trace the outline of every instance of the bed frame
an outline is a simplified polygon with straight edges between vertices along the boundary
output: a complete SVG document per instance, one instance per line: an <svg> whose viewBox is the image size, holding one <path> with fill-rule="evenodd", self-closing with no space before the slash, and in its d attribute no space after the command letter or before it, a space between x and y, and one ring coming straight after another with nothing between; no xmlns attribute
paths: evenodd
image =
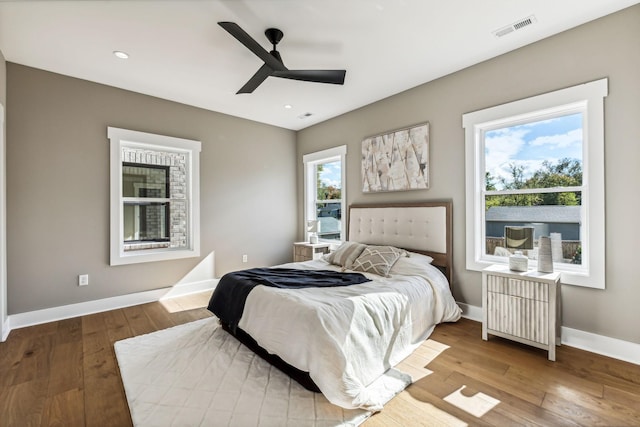
<svg viewBox="0 0 640 427"><path fill-rule="evenodd" d="M349 209L348 240L368 244L394 246L431 256L434 260L432 264L441 269L447 278L451 288L453 284L452 222L452 201L430 201L426 202L391 204L361 204L351 205Z"/></svg>
<svg viewBox="0 0 640 427"><path fill-rule="evenodd" d="M452 287L452 201L426 202L417 203L350 205L349 212L348 240L362 243L380 245L390 245L431 256L435 260L431 263L441 269ZM290 365L277 356L266 351L249 335L238 327L234 333L225 323L221 322L223 328L261 357L291 377L307 389L316 392L321 392L307 372L302 371Z"/></svg>

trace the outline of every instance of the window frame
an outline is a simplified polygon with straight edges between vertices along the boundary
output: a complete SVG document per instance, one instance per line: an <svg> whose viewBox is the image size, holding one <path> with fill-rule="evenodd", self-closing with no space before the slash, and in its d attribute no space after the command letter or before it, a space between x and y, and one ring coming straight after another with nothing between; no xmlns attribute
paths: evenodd
<svg viewBox="0 0 640 427"><path fill-rule="evenodd" d="M108 127L107 134L110 141L110 265L119 265L180 259L200 256L200 211L199 156L201 149L201 142L197 141L112 127ZM122 186L122 167L125 162L122 155L122 147L141 148L155 151L186 154L187 159L186 169L187 179L187 244L187 248L160 248L124 251L124 205L127 198L123 197Z"/></svg>
<svg viewBox="0 0 640 427"><path fill-rule="evenodd" d="M346 199L346 160L347 146L343 145L336 147L303 155L304 175L304 210L303 233L305 240L308 240L306 225L308 221L317 219L316 210L316 204L317 200L316 187L315 168L317 165L337 161L341 161L341 197L340 201L341 209L341 224L340 237L339 241L342 242L346 240L345 231L346 233L346 211L345 207ZM320 242L332 242L334 240L320 239Z"/></svg>
<svg viewBox="0 0 640 427"><path fill-rule="evenodd" d="M468 270L480 271L489 265L499 263L508 264L508 258L485 254L483 240L486 228L485 222L484 201L485 194L484 135L487 131L524 122L530 122L579 110L583 111L583 166L581 230L582 252L582 265L554 263L555 270L562 272L561 283L601 289L605 289L605 249L604 120L604 99L608 93L608 78L579 85L464 114L462 120L465 131L466 213L466 266ZM531 260L530 265L536 268L536 262Z"/></svg>

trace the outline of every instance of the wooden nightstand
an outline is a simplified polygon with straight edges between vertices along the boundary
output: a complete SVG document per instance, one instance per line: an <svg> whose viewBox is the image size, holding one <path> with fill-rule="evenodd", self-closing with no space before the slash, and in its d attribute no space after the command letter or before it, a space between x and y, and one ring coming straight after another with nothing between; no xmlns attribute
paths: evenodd
<svg viewBox="0 0 640 427"><path fill-rule="evenodd" d="M555 347L560 344L561 308L561 296L560 273L542 273L532 270L525 272L512 271L505 265L493 265L483 270L482 285L483 314L482 333L482 339L487 340L489 334L498 336L547 350L549 360L555 361Z"/></svg>
<svg viewBox="0 0 640 427"><path fill-rule="evenodd" d="M308 242L295 242L293 249L293 258L294 262L299 262L317 259L323 255L329 253L330 243L317 243L313 244Z"/></svg>

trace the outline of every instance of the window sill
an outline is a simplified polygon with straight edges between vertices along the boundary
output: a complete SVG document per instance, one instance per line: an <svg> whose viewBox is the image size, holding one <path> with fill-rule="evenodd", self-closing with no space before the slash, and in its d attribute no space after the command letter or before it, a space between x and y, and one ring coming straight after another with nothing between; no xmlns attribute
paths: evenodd
<svg viewBox="0 0 640 427"><path fill-rule="evenodd" d="M147 242L143 243L125 243L123 248L124 252L137 251L156 249L163 249L167 250L170 246L170 242Z"/></svg>
<svg viewBox="0 0 640 427"><path fill-rule="evenodd" d="M165 261L198 257L201 255L199 250L172 249L162 248L157 249L127 250L120 253L111 254L110 265L121 265L134 264L148 262Z"/></svg>

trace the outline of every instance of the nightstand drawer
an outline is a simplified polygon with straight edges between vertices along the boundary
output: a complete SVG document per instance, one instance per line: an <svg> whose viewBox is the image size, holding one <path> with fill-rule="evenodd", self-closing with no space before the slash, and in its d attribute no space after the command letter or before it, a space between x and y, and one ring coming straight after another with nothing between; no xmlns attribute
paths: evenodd
<svg viewBox="0 0 640 427"><path fill-rule="evenodd" d="M535 281L501 276L493 275L487 275L487 291L502 294L525 298L540 301L549 301L549 285L546 283Z"/></svg>
<svg viewBox="0 0 640 427"><path fill-rule="evenodd" d="M487 325L488 329L546 345L549 345L549 320L548 303L541 301L514 296L500 293L488 292L487 297L488 312L487 321Z"/></svg>
<svg viewBox="0 0 640 427"><path fill-rule="evenodd" d="M308 259L311 259L313 254L313 249L312 247L297 245L293 248L295 248L295 256L300 257L304 257Z"/></svg>
<svg viewBox="0 0 640 427"><path fill-rule="evenodd" d="M324 254L329 253L329 243L316 243L314 244L306 242L295 242L294 245L293 254L293 258L294 262L299 262L313 260L318 259L324 255Z"/></svg>

